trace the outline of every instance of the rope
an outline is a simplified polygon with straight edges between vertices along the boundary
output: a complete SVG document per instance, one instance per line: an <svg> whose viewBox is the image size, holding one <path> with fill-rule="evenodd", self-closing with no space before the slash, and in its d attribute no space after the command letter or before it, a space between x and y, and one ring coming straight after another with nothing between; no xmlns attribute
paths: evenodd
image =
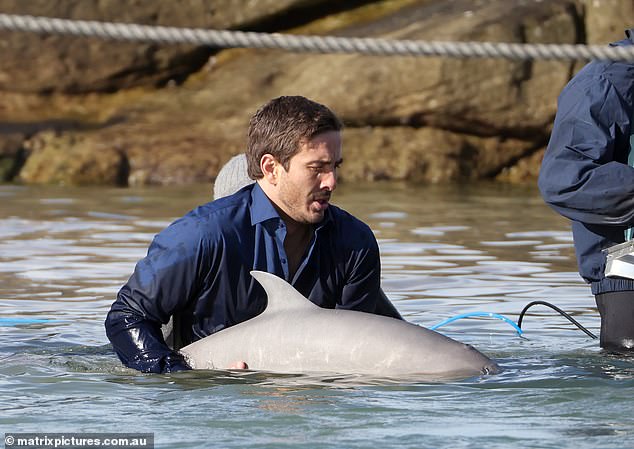
<svg viewBox="0 0 634 449"><path fill-rule="evenodd" d="M208 46L216 48L254 48L281 49L294 52L329 53L357 53L369 55L396 56L444 56L464 58L502 58L516 60L588 60L592 59L634 62L634 46L594 46L563 44L532 44L477 42L451 42L408 40L395 40L375 38L348 38L329 36L307 36L203 29L199 28L184 28L52 18L21 15L0 14L0 30L23 31L44 34L60 34L93 37L114 40L170 44L183 43Z"/></svg>

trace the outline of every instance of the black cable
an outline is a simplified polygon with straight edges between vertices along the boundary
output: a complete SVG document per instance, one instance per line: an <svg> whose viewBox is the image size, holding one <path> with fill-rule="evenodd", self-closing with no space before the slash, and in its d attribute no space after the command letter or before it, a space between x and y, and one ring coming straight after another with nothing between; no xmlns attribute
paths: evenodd
<svg viewBox="0 0 634 449"><path fill-rule="evenodd" d="M533 301L526 305L519 315L518 323L518 327L521 328L522 321L525 314L527 310L531 307L535 305L544 305L553 309L566 318L593 339L597 339L597 336L595 335L568 314L556 306L550 303L543 301Z"/></svg>

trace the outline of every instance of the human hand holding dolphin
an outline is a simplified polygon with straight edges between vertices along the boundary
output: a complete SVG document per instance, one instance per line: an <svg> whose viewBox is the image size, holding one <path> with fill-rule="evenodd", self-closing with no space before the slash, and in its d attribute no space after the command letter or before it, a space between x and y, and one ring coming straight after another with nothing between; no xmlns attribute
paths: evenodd
<svg viewBox="0 0 634 449"><path fill-rule="evenodd" d="M237 361L232 363L231 363L228 368L229 369L236 369L240 370L244 369L248 369L248 366L246 362L242 361Z"/></svg>

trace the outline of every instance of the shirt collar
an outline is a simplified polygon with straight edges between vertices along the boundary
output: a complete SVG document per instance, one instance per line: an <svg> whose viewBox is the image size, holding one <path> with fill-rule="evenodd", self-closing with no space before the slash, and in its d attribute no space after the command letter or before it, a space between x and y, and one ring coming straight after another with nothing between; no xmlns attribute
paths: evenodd
<svg viewBox="0 0 634 449"><path fill-rule="evenodd" d="M264 192L258 183L256 182L251 192L251 202L250 206L251 224L253 225L264 222L271 219L279 219L281 218Z"/></svg>
<svg viewBox="0 0 634 449"><path fill-rule="evenodd" d="M250 206L251 224L253 225L267 221L272 219L281 220L281 218L270 200L266 195L258 183L256 181L251 192L251 202ZM332 213L329 207L325 212L324 219L317 225L315 229L320 229L332 221Z"/></svg>

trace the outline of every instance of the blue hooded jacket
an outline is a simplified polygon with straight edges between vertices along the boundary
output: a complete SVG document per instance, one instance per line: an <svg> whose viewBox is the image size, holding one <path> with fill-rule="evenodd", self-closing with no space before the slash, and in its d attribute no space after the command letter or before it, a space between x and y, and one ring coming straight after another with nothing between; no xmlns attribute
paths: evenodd
<svg viewBox="0 0 634 449"><path fill-rule="evenodd" d="M634 64L626 62L592 61L577 73L563 90L558 99L558 108L551 137L541 167L538 183L543 198L556 211L571 220L576 254L580 275L591 284L593 295L616 291L634 290L634 280L616 277L607 279L604 275L606 259L603 250L615 244L624 242L626 229L634 225L634 168L628 165L633 130L632 123L634 116ZM628 38L610 45L634 45L634 28L625 32Z"/></svg>

